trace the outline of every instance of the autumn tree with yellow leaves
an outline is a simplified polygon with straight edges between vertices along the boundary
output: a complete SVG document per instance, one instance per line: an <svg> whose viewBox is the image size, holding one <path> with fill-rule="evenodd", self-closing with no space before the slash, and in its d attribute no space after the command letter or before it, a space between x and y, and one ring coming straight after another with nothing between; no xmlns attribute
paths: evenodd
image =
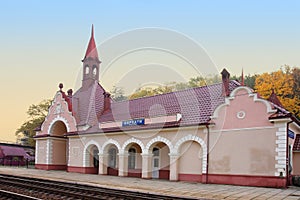
<svg viewBox="0 0 300 200"><path fill-rule="evenodd" d="M278 97L280 101L284 108L295 115L300 120L300 93L299 89L300 73L300 68L292 68L287 65L277 71L269 73L264 73L257 76L255 83L255 90L259 93L262 98L268 99L270 96L273 90Z"/></svg>

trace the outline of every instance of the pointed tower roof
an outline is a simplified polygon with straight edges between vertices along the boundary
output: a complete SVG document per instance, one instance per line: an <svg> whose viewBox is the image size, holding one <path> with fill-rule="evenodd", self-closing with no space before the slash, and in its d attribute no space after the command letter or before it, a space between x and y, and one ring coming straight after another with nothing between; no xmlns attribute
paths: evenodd
<svg viewBox="0 0 300 200"><path fill-rule="evenodd" d="M88 57L97 58L98 60L98 54L96 44L94 38L94 27L92 24L91 37L89 41L88 47L87 48L86 53L83 60L87 58Z"/></svg>
<svg viewBox="0 0 300 200"><path fill-rule="evenodd" d="M268 101L272 102L272 103L276 104L276 105L281 107L284 108L277 96L274 91L274 89L272 89L272 92L269 98L268 97Z"/></svg>

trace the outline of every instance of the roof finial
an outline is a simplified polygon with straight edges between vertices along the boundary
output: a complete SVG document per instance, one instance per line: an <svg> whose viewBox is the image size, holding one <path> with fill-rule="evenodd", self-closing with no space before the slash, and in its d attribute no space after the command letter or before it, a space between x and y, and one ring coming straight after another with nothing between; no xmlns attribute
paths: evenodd
<svg viewBox="0 0 300 200"><path fill-rule="evenodd" d="M94 37L94 27L92 23L91 37Z"/></svg>
<svg viewBox="0 0 300 200"><path fill-rule="evenodd" d="M244 86L244 77L243 68L242 68L241 81L241 85Z"/></svg>
<svg viewBox="0 0 300 200"><path fill-rule="evenodd" d="M59 83L60 92L61 90L62 92L63 84L64 83Z"/></svg>

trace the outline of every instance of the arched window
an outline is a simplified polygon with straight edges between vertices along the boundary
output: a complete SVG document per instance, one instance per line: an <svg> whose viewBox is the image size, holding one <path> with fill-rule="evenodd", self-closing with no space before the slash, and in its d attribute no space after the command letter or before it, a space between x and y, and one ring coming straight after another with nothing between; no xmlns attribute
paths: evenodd
<svg viewBox="0 0 300 200"><path fill-rule="evenodd" d="M93 72L93 77L96 77L97 73L97 69L96 65L93 65L93 69L92 74Z"/></svg>
<svg viewBox="0 0 300 200"><path fill-rule="evenodd" d="M99 158L98 153L99 153L98 149L94 149L93 152L93 165L96 169L97 168L99 167L99 163L98 156Z"/></svg>
<svg viewBox="0 0 300 200"><path fill-rule="evenodd" d="M153 156L159 156L159 148L155 147L153 149Z"/></svg>
<svg viewBox="0 0 300 200"><path fill-rule="evenodd" d="M116 168L116 153L117 155L116 151L117 152L115 148L113 147L114 148L110 148L108 152L109 156L108 154L108 166L112 168Z"/></svg>
<svg viewBox="0 0 300 200"><path fill-rule="evenodd" d="M134 148L130 148L128 152L129 152L128 161L128 168L131 169L135 169L136 161L136 149Z"/></svg>
<svg viewBox="0 0 300 200"><path fill-rule="evenodd" d="M89 65L86 65L85 68L85 74L89 74Z"/></svg>
<svg viewBox="0 0 300 200"><path fill-rule="evenodd" d="M153 149L153 164L154 168L158 168L159 166L159 157L160 151L159 153L159 148L155 147Z"/></svg>

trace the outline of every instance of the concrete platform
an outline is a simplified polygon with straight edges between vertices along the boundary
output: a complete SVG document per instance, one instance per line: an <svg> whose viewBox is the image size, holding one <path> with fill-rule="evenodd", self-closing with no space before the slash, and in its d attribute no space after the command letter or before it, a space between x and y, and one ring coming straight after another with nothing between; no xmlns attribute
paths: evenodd
<svg viewBox="0 0 300 200"><path fill-rule="evenodd" d="M300 188L296 187L290 187L286 189L280 189L256 187L235 186L227 185L206 184L181 182L172 182L164 180L148 180L137 178L121 177L101 175L97 175L73 173L68 173L64 171L48 171L22 168L0 167L0 173L24 176L30 177L43 178L68 182L73 182L109 188L113 188L150 193L172 195L183 197L187 197L211 199L237 199L248 200L252 199L259 200L270 199L275 200L279 199L292 200L300 199Z"/></svg>

